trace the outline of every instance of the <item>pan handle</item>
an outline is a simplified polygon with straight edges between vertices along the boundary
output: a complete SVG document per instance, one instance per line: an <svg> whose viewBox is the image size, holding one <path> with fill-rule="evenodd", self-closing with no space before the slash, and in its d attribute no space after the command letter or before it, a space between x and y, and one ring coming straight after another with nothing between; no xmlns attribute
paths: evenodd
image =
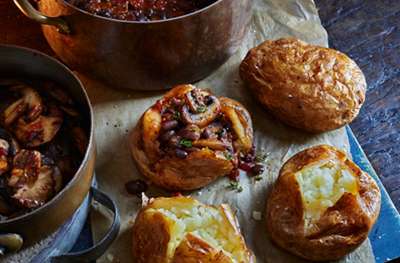
<svg viewBox="0 0 400 263"><path fill-rule="evenodd" d="M49 17L44 15L35 9L29 1L30 0L13 0L15 4L25 16L41 24L51 25L56 27L60 33L66 34L70 34L72 32L71 31L67 23L63 18L59 17Z"/></svg>
<svg viewBox="0 0 400 263"><path fill-rule="evenodd" d="M91 247L87 249L82 251L69 253L56 256L51 258L50 263L70 263L72 262L77 263L85 263L94 261L99 258L103 254L116 238L119 232L120 226L120 218L119 214L118 209L113 200L108 196L104 193L97 189L91 186L91 193L95 201L99 202L99 203L107 208L112 211L114 215L112 224L110 228L103 238L98 243Z"/></svg>

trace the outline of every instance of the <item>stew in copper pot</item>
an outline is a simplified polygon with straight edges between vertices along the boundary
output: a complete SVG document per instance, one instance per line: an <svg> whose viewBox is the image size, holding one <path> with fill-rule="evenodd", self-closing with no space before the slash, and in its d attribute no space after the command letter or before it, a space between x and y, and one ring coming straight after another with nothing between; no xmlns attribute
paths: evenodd
<svg viewBox="0 0 400 263"><path fill-rule="evenodd" d="M80 8L96 15L122 20L139 21L146 21L161 20L180 16L194 12L203 8L215 2L217 0L69 0L70 3Z"/></svg>

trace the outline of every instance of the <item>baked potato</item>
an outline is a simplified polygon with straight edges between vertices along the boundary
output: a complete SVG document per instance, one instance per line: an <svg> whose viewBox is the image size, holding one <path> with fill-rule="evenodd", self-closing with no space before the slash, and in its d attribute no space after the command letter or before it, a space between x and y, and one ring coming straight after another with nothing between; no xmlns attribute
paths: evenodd
<svg viewBox="0 0 400 263"><path fill-rule="evenodd" d="M294 38L289 38L272 41L266 41L260 45L250 50L240 66L240 76L249 87L261 104L279 119L289 125L314 133L336 129L351 122L358 114L365 99L366 81L362 72L355 62L343 53L332 49L311 45Z"/></svg>
<svg viewBox="0 0 400 263"><path fill-rule="evenodd" d="M267 200L266 215L267 230L273 241L282 248L305 259L317 261L334 260L341 258L359 246L367 237L379 214L381 200L380 191L376 183L367 173L362 171L359 167L346 157L345 153L331 146L325 145L319 145L305 150L295 155L284 164L280 171L279 176Z"/></svg>
<svg viewBox="0 0 400 263"><path fill-rule="evenodd" d="M231 174L237 169L239 155L249 153L253 148L253 132L251 118L248 112L241 104L228 98L215 96L209 91L196 88L191 85L182 85L174 88L165 94L163 98L145 112L131 134L130 139L130 145L133 158L136 162L141 173L149 179L156 185L169 190L191 190L203 187L219 177Z"/></svg>
<svg viewBox="0 0 400 263"><path fill-rule="evenodd" d="M238 263L255 262L253 254L247 247L243 237L240 232L239 226L234 214L228 205L223 204L219 206L207 206L190 197L179 196L170 198L160 198L152 199L148 205L141 209L136 218L133 228L133 255L137 263L145 263L149 262L156 263L195 263L210 262L227 263L234 262Z"/></svg>

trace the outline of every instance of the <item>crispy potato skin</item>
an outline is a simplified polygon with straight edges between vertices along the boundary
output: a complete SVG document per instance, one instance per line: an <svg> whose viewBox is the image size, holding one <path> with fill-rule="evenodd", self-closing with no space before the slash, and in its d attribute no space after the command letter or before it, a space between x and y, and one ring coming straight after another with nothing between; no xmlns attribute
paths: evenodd
<svg viewBox="0 0 400 263"><path fill-rule="evenodd" d="M326 145L320 145L305 150L297 154L287 161L282 167L278 178L267 200L266 215L266 223L268 232L273 241L281 247L305 259L316 261L334 260L339 259L355 249L367 238L369 232L379 215L381 198L379 189L375 181L350 160L340 151L333 147ZM310 165L332 158L336 158L350 169L356 177L359 191L358 196L346 193L338 200L334 206L330 207L324 212L316 223L317 229L313 233L306 235L304 227L302 199L298 182L295 178L295 173Z"/></svg>
<svg viewBox="0 0 400 263"><path fill-rule="evenodd" d="M161 129L161 118L159 106L167 100L180 94L186 93L195 87L191 85L182 85L174 88L165 94L165 96L143 114L136 127L132 130L129 141L130 145L131 153L141 173L156 185L162 188L175 191L192 190L200 188L210 183L218 178L230 174L235 167L233 163L220 154L206 148L190 153L187 158L181 159L174 156L161 156L159 147L161 147L157 139ZM238 121L235 131L238 135L238 143L234 142L234 146L238 151L247 152L252 149L253 137L253 129L250 115L243 105L231 99L220 97L221 107L221 112L227 115L235 117Z"/></svg>
<svg viewBox="0 0 400 263"><path fill-rule="evenodd" d="M162 208L167 210L173 207L178 208L189 208L202 205L206 209L212 206L207 206L202 204L190 197L178 196L179 197L165 198L163 197L152 199L148 205L142 208L136 218L133 228L133 247L132 251L136 263L145 263L149 262L156 263L213 263L229 263L233 261L225 254L221 251L213 247L203 240L189 233L187 234L176 248L173 255L167 255L167 249L168 243L173 237L170 232L171 227L175 222L165 217L160 213L145 213L150 209L157 209ZM228 205L222 205L217 207L223 217L224 230L238 236L240 241L240 248L246 256L247 260L240 263L254 263L255 259L253 254L247 247L241 234L239 226L234 214Z"/></svg>
<svg viewBox="0 0 400 263"><path fill-rule="evenodd" d="M261 104L282 121L289 125L314 133L336 129L351 122L358 114L365 99L366 85L365 77L356 63L344 54L332 49L311 45L293 38L287 38L274 41L266 41L260 45L250 50L240 66L240 76L246 82Z"/></svg>
<svg viewBox="0 0 400 263"><path fill-rule="evenodd" d="M188 234L186 237L177 248L175 252L174 258L172 262L177 263L192 263L205 262L226 263L230 263L232 262L229 257L222 252L214 248L207 243L202 240L191 234Z"/></svg>

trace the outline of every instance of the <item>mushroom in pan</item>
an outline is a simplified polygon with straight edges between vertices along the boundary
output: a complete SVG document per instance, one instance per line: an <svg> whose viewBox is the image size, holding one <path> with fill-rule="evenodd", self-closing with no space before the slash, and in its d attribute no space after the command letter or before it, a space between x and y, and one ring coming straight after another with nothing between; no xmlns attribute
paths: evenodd
<svg viewBox="0 0 400 263"><path fill-rule="evenodd" d="M10 146L8 142L5 140L0 138L0 176L9 170L8 155Z"/></svg>
<svg viewBox="0 0 400 263"><path fill-rule="evenodd" d="M41 115L32 122L28 122L23 118L21 118L17 121L16 126L14 131L16 138L26 146L29 147L35 147L46 143L51 141L55 136L59 130L62 124L63 120L63 115L61 111L53 105L48 106L48 115Z"/></svg>
<svg viewBox="0 0 400 263"><path fill-rule="evenodd" d="M56 183L59 176L59 172L57 173L56 168L48 165L42 165L42 160L40 152L31 150L22 150L14 157L13 164L13 168L11 172L11 175L8 181L8 185L14 190L14 195L11 197L16 200L21 206L28 208L32 208L40 206L50 199L50 198L55 192L56 185L60 190L60 188Z"/></svg>
<svg viewBox="0 0 400 263"><path fill-rule="evenodd" d="M60 103L59 108L72 117L77 117L79 116L79 112L75 109L73 99L63 90L54 83L52 82L46 82L45 84L44 82L44 87L49 95L58 102Z"/></svg>
<svg viewBox="0 0 400 263"><path fill-rule="evenodd" d="M25 121L32 121L39 117L43 110L42 99L36 91L30 87L25 85L19 85L11 88L12 90L17 92L22 95L22 97L9 106L4 112L4 124L9 127L13 123L19 118L24 115Z"/></svg>
<svg viewBox="0 0 400 263"><path fill-rule="evenodd" d="M4 174L9 171L10 167L10 163L9 162L13 155L15 155L19 148L18 144L10 134L5 130L0 128L0 176Z"/></svg>

